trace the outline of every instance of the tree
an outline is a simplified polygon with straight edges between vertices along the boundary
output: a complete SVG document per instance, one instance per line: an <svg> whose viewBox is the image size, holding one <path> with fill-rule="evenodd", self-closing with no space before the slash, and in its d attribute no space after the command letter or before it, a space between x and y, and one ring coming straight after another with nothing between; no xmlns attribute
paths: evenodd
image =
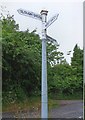
<svg viewBox="0 0 85 120"><path fill-rule="evenodd" d="M54 94L55 94L55 96L59 94L76 94L78 92L82 92L83 84L83 50L81 50L77 45L74 47L74 51L71 64L70 66L67 62L63 62L63 65L62 63L56 64L52 67L50 67L48 74L49 91L49 93Z"/></svg>
<svg viewBox="0 0 85 120"><path fill-rule="evenodd" d="M75 51L73 53L73 57L71 59L71 65L75 67L82 66L83 66L83 50L81 50L77 44L76 44L73 51Z"/></svg>
<svg viewBox="0 0 85 120"><path fill-rule="evenodd" d="M73 51L75 51L73 53L73 57L71 59L71 66L73 67L74 71L73 75L74 73L78 81L80 90L83 89L83 50L81 50L77 44L76 44Z"/></svg>
<svg viewBox="0 0 85 120"><path fill-rule="evenodd" d="M52 73L50 74L54 74L51 76L54 78L50 79L49 77L49 80L50 88L49 88L51 92L55 93L56 94L62 93L60 94L65 93L70 94L72 92L70 86L72 82L73 84L72 78L71 74L72 76L72 69L70 65L68 64L58 64L56 65L52 68Z"/></svg>
<svg viewBox="0 0 85 120"><path fill-rule="evenodd" d="M2 85L3 89L3 93L7 93L8 94L3 94L4 96L9 95L10 95L10 99L11 98L17 99L17 97L21 97L22 93L21 95L21 91L24 91L22 92L24 95L24 93L28 95L26 96L37 93L40 89L40 79L41 75L40 71L41 65L41 45L39 36L36 33L35 35L35 31L31 32L30 34L28 30L27 30L23 32L18 30L19 29L18 26L13 18L13 16L7 16L7 18L4 17L2 20L2 26L3 24L2 33L2 48L3 46L2 53L2 78L3 80ZM13 97L12 95L13 93Z"/></svg>
<svg viewBox="0 0 85 120"><path fill-rule="evenodd" d="M63 64L65 61L63 54L63 52L58 51L59 47L59 45L57 45L57 46L49 42L47 45L47 51L48 55L47 53L47 59L48 63L52 66L56 66L54 65L61 63L59 64Z"/></svg>

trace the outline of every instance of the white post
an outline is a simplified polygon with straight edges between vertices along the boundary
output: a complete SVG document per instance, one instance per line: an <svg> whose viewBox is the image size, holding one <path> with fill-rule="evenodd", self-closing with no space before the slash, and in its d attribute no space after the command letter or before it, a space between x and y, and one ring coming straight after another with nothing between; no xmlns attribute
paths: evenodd
<svg viewBox="0 0 85 120"><path fill-rule="evenodd" d="M48 118L48 101L47 86L47 65L46 50L46 29L44 29L45 27L45 25L47 21L47 15L48 11L44 10L41 11L42 19L42 80L41 84L42 82L41 91L41 118Z"/></svg>
<svg viewBox="0 0 85 120"><path fill-rule="evenodd" d="M48 118L48 97L47 82L47 63L46 48L46 30L57 18L59 14L58 14L54 16L47 22L47 15L48 11L47 10L43 10L41 11L41 15L39 14L33 13L35 12L28 11L21 9L18 10L19 14L23 15L37 19L39 19L41 21L42 19L42 77L41 88L42 86L41 91L41 118ZM51 38L51 41L55 41L55 40Z"/></svg>
<svg viewBox="0 0 85 120"><path fill-rule="evenodd" d="M85 100L84 102L85 98L85 91L84 93L85 89L85 21L84 23L85 19L85 0L83 3L83 51L84 49L83 54L84 52L83 56L84 54L83 59L83 80L84 78L83 83L83 102L84 100L83 105L84 107L85 105ZM85 111L83 106L83 111L84 111L83 114L83 120L85 117Z"/></svg>

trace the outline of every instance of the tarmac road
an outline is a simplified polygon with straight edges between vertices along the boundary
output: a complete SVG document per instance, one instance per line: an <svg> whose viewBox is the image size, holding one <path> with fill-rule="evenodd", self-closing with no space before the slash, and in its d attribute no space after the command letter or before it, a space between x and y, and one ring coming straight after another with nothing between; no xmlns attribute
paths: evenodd
<svg viewBox="0 0 85 120"><path fill-rule="evenodd" d="M83 118L83 104L82 100L79 100L75 101L63 101L63 102L59 107L51 109L49 112L49 118ZM11 112L2 113L3 118L40 118L40 111L36 110L37 111L34 110L30 110L32 111L24 111L17 113L9 113Z"/></svg>
<svg viewBox="0 0 85 120"><path fill-rule="evenodd" d="M73 103L61 106L60 107L56 109L56 108L51 110L50 113L50 118L83 118L83 102L81 101L75 101L77 102L73 102Z"/></svg>

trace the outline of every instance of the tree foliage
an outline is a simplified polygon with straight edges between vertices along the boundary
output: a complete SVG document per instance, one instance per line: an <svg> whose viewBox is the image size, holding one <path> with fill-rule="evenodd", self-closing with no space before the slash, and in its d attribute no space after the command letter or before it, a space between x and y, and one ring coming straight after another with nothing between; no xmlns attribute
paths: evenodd
<svg viewBox="0 0 85 120"><path fill-rule="evenodd" d="M18 93L19 88L21 89L28 95L32 94L34 91L34 93L39 90L40 84L40 78L41 74L40 70L41 64L41 45L39 36L33 32L29 33L29 31L27 30L23 32L22 31L18 31L18 26L15 22L13 18L8 16L8 17L3 19L2 22L3 27L2 30L2 42L3 40L2 47L3 48L2 51L3 55L2 56L2 64L3 64L2 68L3 74L2 73L3 83L3 92L13 92L13 91L18 94L17 91Z"/></svg>
<svg viewBox="0 0 85 120"><path fill-rule="evenodd" d="M71 65L74 70L75 68L75 75L77 79L80 84L80 88L82 88L83 84L83 50L79 48L80 47L76 44L74 48L73 58L72 56L71 60L72 58L71 62L72 60Z"/></svg>
<svg viewBox="0 0 85 120"><path fill-rule="evenodd" d="M37 31L35 30L33 30L30 34L29 30L23 31L19 31L19 25L17 24L16 23L13 17L13 16L8 15L6 18L4 16L2 20L1 20L3 28L2 29L2 74L3 82L2 80L3 94L3 99L4 97L6 101L8 97L9 98L11 98L9 100L13 102L15 100L21 100L26 98L26 96L38 95L40 94L41 80L41 41L38 34L34 33ZM73 55L71 65L69 65L64 57L64 55L62 51L61 53L58 49L59 46L56 46L50 43L47 44L47 49L48 77L48 89L49 93L54 94L59 93L68 94L72 94L76 91L81 91L83 86L82 84L83 78L83 50L80 49L77 45L75 46Z"/></svg>
<svg viewBox="0 0 85 120"><path fill-rule="evenodd" d="M79 45L75 45L72 59L71 60L71 65L70 65L65 62L63 63L65 64L56 64L54 67L50 68L50 71L48 77L49 75L48 79L49 87L49 92L51 92L56 94L60 93L63 94L73 94L77 92L83 92L82 88L83 90L83 50L82 50L77 46Z"/></svg>

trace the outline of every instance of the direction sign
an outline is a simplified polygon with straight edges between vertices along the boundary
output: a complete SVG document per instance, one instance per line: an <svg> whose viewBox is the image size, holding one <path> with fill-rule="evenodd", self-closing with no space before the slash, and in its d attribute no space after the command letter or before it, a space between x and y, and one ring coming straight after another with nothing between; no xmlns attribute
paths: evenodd
<svg viewBox="0 0 85 120"><path fill-rule="evenodd" d="M58 40L56 40L53 38L47 35L46 36L47 40L57 45L59 45L57 41Z"/></svg>
<svg viewBox="0 0 85 120"><path fill-rule="evenodd" d="M42 20L42 16L39 14L33 13L35 12L28 11L21 9L19 9L17 10L19 14L30 17L40 20Z"/></svg>
<svg viewBox="0 0 85 120"><path fill-rule="evenodd" d="M60 15L58 14L55 15L46 23L45 28L46 30L56 19L57 21L58 16Z"/></svg>

